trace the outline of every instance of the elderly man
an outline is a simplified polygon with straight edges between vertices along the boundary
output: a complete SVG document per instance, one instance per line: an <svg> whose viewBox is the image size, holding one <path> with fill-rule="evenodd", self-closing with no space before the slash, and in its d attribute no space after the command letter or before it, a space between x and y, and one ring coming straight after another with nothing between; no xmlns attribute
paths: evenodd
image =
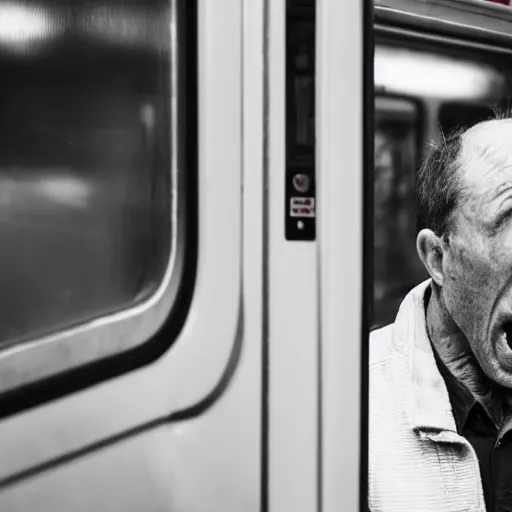
<svg viewBox="0 0 512 512"><path fill-rule="evenodd" d="M421 228L417 236L417 253L432 278L411 291L403 301L394 324L370 333L369 469L369 507L372 512L512 511L512 136L512 119L485 121L464 132L455 133L432 151L420 170L418 178L418 205Z"/></svg>

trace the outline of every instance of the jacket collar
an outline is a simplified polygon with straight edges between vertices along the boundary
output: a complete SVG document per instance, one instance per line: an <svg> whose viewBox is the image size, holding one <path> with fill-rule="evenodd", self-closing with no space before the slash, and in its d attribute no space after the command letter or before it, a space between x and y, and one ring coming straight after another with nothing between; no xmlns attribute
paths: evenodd
<svg viewBox="0 0 512 512"><path fill-rule="evenodd" d="M473 408L482 408L483 415L487 415L487 411L480 405L474 395L470 392L466 386L457 380L449 370L436 351L434 346L433 351L437 367L447 387L453 414L458 432L461 433L466 423Z"/></svg>
<svg viewBox="0 0 512 512"><path fill-rule="evenodd" d="M457 432L456 425L446 384L437 366L431 343L427 333L426 318L424 303L425 294L432 284L430 278L411 290L402 302L394 324L393 333L393 350L404 358L409 380L412 384L409 395L409 417L410 425L413 430L429 434L433 434L445 431Z"/></svg>

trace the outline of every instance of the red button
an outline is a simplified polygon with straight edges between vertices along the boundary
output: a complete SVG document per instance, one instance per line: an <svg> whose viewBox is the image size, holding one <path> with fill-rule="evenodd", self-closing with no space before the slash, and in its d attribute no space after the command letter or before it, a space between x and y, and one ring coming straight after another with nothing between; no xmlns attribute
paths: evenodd
<svg viewBox="0 0 512 512"><path fill-rule="evenodd" d="M308 191L310 186L310 181L308 176L304 174L296 174L293 178L293 184L295 189L299 192L304 193Z"/></svg>

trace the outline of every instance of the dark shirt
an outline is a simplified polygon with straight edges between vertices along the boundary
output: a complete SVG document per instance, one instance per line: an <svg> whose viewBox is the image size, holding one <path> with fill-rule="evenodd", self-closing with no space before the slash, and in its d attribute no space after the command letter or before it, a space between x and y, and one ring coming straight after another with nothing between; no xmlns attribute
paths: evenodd
<svg viewBox="0 0 512 512"><path fill-rule="evenodd" d="M507 421L502 428L498 429L484 408L474 397L466 387L457 381L439 357L435 349L434 353L439 370L446 384L458 433L467 439L475 451L478 458L487 512L512 512L512 431L512 419Z"/></svg>

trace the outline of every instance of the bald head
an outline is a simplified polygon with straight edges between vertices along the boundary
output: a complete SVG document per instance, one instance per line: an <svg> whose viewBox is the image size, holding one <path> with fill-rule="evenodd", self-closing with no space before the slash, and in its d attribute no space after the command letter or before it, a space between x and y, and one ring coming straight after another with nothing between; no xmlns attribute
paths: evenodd
<svg viewBox="0 0 512 512"><path fill-rule="evenodd" d="M469 347L485 374L500 385L512 390L512 120L503 119L483 122L467 130L453 134L432 150L418 173L418 205L421 224L416 243L418 254L432 278L435 304L443 314L438 319L437 330L462 338L464 347Z"/></svg>
<svg viewBox="0 0 512 512"><path fill-rule="evenodd" d="M418 173L416 186L418 213L418 231L425 228L431 229L440 236L445 234L450 227L452 214L463 198L474 188L480 187L490 175L491 171L512 165L512 119L506 118L481 122L466 130L459 130L449 135L439 144L432 147Z"/></svg>
<svg viewBox="0 0 512 512"><path fill-rule="evenodd" d="M474 143L480 138L489 140L491 143L501 132L503 135L503 130L512 129L512 118L505 118L501 119L492 119L478 123L461 133L464 140L469 140L473 139ZM506 136L503 136L503 140L505 140Z"/></svg>
<svg viewBox="0 0 512 512"><path fill-rule="evenodd" d="M462 143L460 158L464 164L470 164L476 161L483 162L487 162L492 165L498 165L509 157L512 146L512 119L504 119L500 120L491 120L482 122L472 127L460 135Z"/></svg>
<svg viewBox="0 0 512 512"><path fill-rule="evenodd" d="M461 145L458 158L459 186L459 203L462 198L471 201L477 197L491 201L494 195L498 194L507 186L512 184L512 175L510 171L512 167L512 119L492 120L480 123L474 126L461 135Z"/></svg>

